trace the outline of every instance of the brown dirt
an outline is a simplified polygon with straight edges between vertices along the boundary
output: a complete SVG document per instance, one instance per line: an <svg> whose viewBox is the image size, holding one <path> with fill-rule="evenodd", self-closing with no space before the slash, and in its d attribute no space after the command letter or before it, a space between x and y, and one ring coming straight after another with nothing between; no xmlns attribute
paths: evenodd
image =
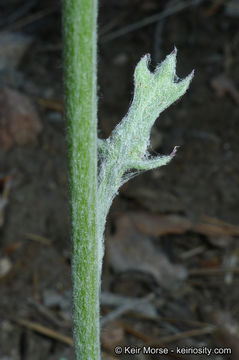
<svg viewBox="0 0 239 360"><path fill-rule="evenodd" d="M206 217L238 226L239 200L239 171L238 167L239 141L239 106L229 90L219 98L220 89L211 86L214 78L225 73L236 90L239 86L238 47L239 39L237 29L239 13L234 12L234 17L226 15L227 1L215 6L209 0L170 16L160 24L155 23L110 41L105 37L115 30L163 10L165 2L156 0L144 1L100 1L99 24L99 136L106 137L126 112L132 96L133 86L133 68L144 53L152 53L152 64L161 61L176 45L178 49L178 76L183 77L195 68L195 77L188 93L157 119L154 131L155 152L167 154L177 145L181 145L177 155L169 166L143 174L122 187L119 197L115 200L108 220L106 245L115 234L118 216L123 212L147 211L148 215L178 215L197 223ZM33 36L33 41L16 69L4 69L0 71L1 88L10 87L26 95L34 102L41 119L43 129L35 144L21 145L14 144L9 151L0 153L0 170L3 198L5 178L10 176L11 183L1 228L0 267L10 263L10 270L0 278L1 296L0 321L0 360L48 360L73 359L73 350L69 345L16 323L21 319L27 319L63 335L71 337L70 304L70 244L67 195L65 124L60 110L62 98L62 77L60 7L58 1L36 1L26 14L13 21L9 16L13 11L22 7L25 2L21 0L2 2L0 25L4 30L15 26L16 31ZM212 240L209 235L192 230L177 234L147 235L157 249L173 263L184 266L189 275L180 288L165 291L152 277L137 271L118 274L113 270L106 252L102 284L103 290L126 296L136 297L154 293L154 308L158 314L156 320L125 313L115 324L120 330L118 339L122 343L134 346L161 339L170 350L180 346L232 347L234 355L217 357L212 354L211 359L238 359L239 314L238 309L238 271L232 274L222 269L239 265L239 236L228 236L226 240L223 232ZM107 341L107 327L104 331L104 359L112 359L114 355L112 343L117 344L117 330L115 342ZM41 10L46 10L45 16L28 24L19 21ZM205 356L178 355L174 353L164 358L175 359L205 359ZM218 326L216 331L205 330L205 323ZM195 335L182 332L204 328ZM106 314L113 307L103 306L102 313ZM165 338L181 333L182 339ZM132 356L122 355L122 359L132 359ZM52 12L47 13L50 6L55 7ZM47 103L40 99L51 99ZM157 355L151 358L163 358Z"/></svg>

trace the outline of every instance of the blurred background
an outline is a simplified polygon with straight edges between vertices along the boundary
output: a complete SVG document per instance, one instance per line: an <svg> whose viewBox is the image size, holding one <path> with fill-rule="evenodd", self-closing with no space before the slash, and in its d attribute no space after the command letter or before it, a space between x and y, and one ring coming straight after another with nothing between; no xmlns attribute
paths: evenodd
<svg viewBox="0 0 239 360"><path fill-rule="evenodd" d="M143 346L156 345L169 348L169 354L164 359L206 359L207 355L178 354L176 348L220 349L209 357L214 360L239 358L239 307L238 303L239 261L239 211L239 91L239 4L237 0L177 0L173 1L151 0L100 0L99 5L98 87L99 113L99 137L106 138L128 109L133 93L133 73L135 65L146 52L151 54L151 70L173 50L174 46L178 47L177 74L181 79L195 68L195 76L188 92L183 98L164 112L156 122L151 135L152 154L169 154L175 145L180 146L177 155L168 166L142 174L123 186L111 209L106 227L106 248L102 284L102 358L106 360L117 359L113 348L118 345ZM61 3L54 0L1 0L0 9L0 299L0 360L73 360L71 329L71 284L70 267L71 249L69 229L66 159L65 124L63 117L61 14ZM138 354L135 359L155 359L163 356ZM132 355L121 355L121 359L131 359Z"/></svg>

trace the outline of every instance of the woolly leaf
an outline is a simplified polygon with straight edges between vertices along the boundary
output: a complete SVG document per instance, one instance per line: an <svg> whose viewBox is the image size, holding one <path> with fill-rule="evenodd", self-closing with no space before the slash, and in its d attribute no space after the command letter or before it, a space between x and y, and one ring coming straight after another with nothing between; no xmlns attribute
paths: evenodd
<svg viewBox="0 0 239 360"><path fill-rule="evenodd" d="M99 226L102 232L104 228L105 219L113 198L117 193L120 186L139 171L153 169L167 164L176 153L176 146L170 155L151 157L147 150L150 143L150 133L153 125L159 114L182 96L186 92L193 77L193 72L181 81L177 81L176 70L176 56L177 52L175 48L158 67L152 73L148 67L150 56L146 55L140 60L135 69L134 76L134 94L132 103L127 114L116 127L109 138L104 141L99 140L100 165L98 181L98 206Z"/></svg>

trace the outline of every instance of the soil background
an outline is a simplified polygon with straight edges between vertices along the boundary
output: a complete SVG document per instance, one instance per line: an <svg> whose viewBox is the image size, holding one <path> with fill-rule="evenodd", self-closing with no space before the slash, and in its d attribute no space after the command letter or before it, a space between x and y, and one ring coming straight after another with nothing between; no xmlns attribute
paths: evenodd
<svg viewBox="0 0 239 360"><path fill-rule="evenodd" d="M181 79L195 69L195 75L189 90L183 98L161 114L152 131L152 154L169 154L175 145L180 146L175 157L168 166L141 174L123 186L110 211L106 231L106 248L102 284L102 359L186 359L206 359L205 349L220 349L209 357L214 360L225 359L239 360L239 309L238 304L239 242L239 160L239 33L238 29L239 9L237 1L222 1L100 0L99 5L98 87L99 119L99 137L106 138L127 111L133 94L133 71L140 58L147 53L151 54L151 71L177 46L177 74ZM74 358L71 336L71 276L70 272L71 252L67 183L65 124L63 114L61 3L54 0L2 0L0 6L0 186L1 193L0 204L0 360L70 360ZM170 354L115 355L114 349L116 345L139 347L151 345L168 349ZM136 25L133 31L127 25ZM195 355L200 350L205 353Z"/></svg>

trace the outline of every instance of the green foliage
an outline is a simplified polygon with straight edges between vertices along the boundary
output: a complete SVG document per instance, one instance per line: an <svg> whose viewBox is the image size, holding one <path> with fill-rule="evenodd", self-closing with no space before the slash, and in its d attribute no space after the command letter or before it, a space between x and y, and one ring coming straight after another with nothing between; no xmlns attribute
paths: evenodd
<svg viewBox="0 0 239 360"><path fill-rule="evenodd" d="M103 237L106 217L113 199L116 195L121 185L139 172L165 165L170 161L176 152L176 147L170 155L151 157L148 151L151 129L159 114L184 94L189 86L193 73L181 81L177 81L175 70L176 66L176 49L151 73L148 68L149 56L144 56L136 67L134 77L135 86L133 101L127 114L113 131L110 137L105 140L97 139L97 122L96 69L96 38L97 0L63 0L64 73L65 103L65 113L67 124L68 163L69 191L71 215L72 241L73 316L74 339L76 360L100 360L99 321L99 296L101 272L103 253ZM97 170L97 160L100 165Z"/></svg>
<svg viewBox="0 0 239 360"><path fill-rule="evenodd" d="M188 88L193 76L193 72L181 81L177 81L176 70L176 48L155 70L152 74L148 68L148 64L150 59L149 55L145 55L136 66L134 77L135 84L133 101L127 114L116 127L109 138L105 140L98 140L99 158L101 164L98 179L98 194L97 199L98 203L97 224L98 232L102 244L104 226L107 214L112 201L121 185L140 172L156 168L167 164L176 153L176 146L170 155L151 157L148 151L150 143L150 133L153 125L160 113L177 100L185 93ZM101 250L100 259L103 255L103 250Z"/></svg>

